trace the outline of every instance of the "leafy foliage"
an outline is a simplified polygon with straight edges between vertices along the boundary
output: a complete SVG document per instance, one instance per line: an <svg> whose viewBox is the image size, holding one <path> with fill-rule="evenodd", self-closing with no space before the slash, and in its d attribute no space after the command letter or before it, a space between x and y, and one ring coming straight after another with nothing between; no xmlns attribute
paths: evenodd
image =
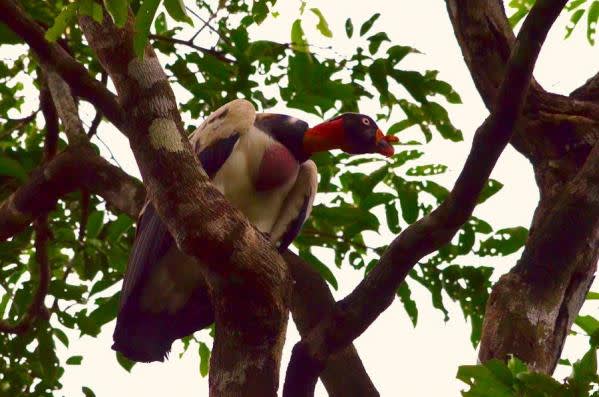
<svg viewBox="0 0 599 397"><path fill-rule="evenodd" d="M569 38L580 21L586 16L586 36L587 40L591 45L595 45L595 38L597 31L597 23L599 20L599 0L571 0L567 5L564 12L569 13L569 22L566 28L565 38ZM512 27L516 26L528 13L534 4L536 0L511 0L509 5L515 12L510 16L509 21Z"/></svg>
<svg viewBox="0 0 599 397"><path fill-rule="evenodd" d="M139 57L148 41L160 52L173 86L183 93L180 110L195 123L222 104L242 96L263 110L279 104L325 119L341 112L358 111L363 101L378 100L381 110L374 118L390 125L389 133L397 134L403 142L394 158L353 157L337 152L320 154L315 158L319 171L319 202L295 243L300 255L312 265L335 290L339 285L334 273L343 266L366 273L372 269L392 237L443 202L449 191L437 181L448 167L422 161L427 144L436 138L453 142L462 140L462 132L452 124L447 107L462 101L456 91L433 70L411 70L404 67L404 58L420 55L417 49L396 43L377 25L379 14L356 20L347 19L342 34L335 32L320 9L302 5L286 39L255 40L247 34L277 14L275 0L187 1L171 0L103 1L104 9L97 2L82 0L50 2L35 0L22 3L30 15L47 28L47 39L62 41L77 60L97 77L102 69L84 41L76 22L78 13L99 20L110 17L118 26L124 26L129 5L135 16L136 37L134 45ZM56 354L57 342L68 348L72 329L83 335L97 336L117 315L120 284L134 233L133 220L106 207L100 198L93 196L87 205L81 191L65 196L49 217L54 238L50 245L51 281L48 300L52 303L50 320L38 322L34 331L23 336L0 337L0 397L22 394L49 395L61 387L60 378L68 367L86 362L76 355L61 361ZM513 253L523 245L527 231L521 227L495 231L486 221L472 217L452 242L419 264L396 294L415 326L419 310L410 290L418 283L430 291L433 305L447 317L446 299L457 302L472 325L471 342L478 343L492 272L482 258ZM36 98L25 98L25 91L40 88L37 61L27 52L13 58L0 60L0 199L8 197L41 162L45 123L36 111ZM36 284L32 234L28 230L0 244L0 316L14 322L24 313ZM320 39L351 37L353 47L344 54L311 45L310 26L314 26ZM200 355L200 374L207 375L210 354L209 343L193 335L183 339L183 349ZM491 200L503 185L491 180L479 201ZM0 24L0 44L11 45L21 41ZM192 23L197 35L182 39L182 29ZM117 354L116 361L128 372L134 364ZM18 118L33 110L33 117L25 121ZM94 391L84 386L82 392L91 397ZM200 43L207 46L204 51L193 49ZM180 39L188 46L176 44L172 39ZM326 259L330 253L335 267Z"/></svg>

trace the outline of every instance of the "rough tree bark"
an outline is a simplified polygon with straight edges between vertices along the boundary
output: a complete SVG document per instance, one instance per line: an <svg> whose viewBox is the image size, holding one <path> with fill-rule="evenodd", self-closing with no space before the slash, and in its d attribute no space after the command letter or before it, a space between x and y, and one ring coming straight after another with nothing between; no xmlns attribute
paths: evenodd
<svg viewBox="0 0 599 397"><path fill-rule="evenodd" d="M495 285L487 306L479 357L481 361L497 358L503 359L509 354L515 354L537 370L552 373L561 353L565 337L582 304L595 273L599 256L598 182L596 176L597 148L592 155L591 150L599 140L599 112L596 93L596 76L568 97L547 92L533 80L525 108L511 144L531 161L540 192L540 201L531 224L529 237L523 254L517 265ZM514 35L508 23L502 1L446 0L448 12L466 63L482 98L490 111L506 66L507 57L514 44Z"/></svg>

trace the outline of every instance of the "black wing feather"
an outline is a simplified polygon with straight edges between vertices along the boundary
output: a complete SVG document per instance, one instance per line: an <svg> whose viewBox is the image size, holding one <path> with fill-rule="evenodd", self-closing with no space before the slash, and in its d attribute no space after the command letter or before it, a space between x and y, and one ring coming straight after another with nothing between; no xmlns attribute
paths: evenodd
<svg viewBox="0 0 599 397"><path fill-rule="evenodd" d="M281 237L279 241L278 248L280 252L285 251L288 247L298 235L306 219L309 205L309 198L310 197L306 196L303 202L302 206L298 215L289 225L286 231Z"/></svg>
<svg viewBox="0 0 599 397"><path fill-rule="evenodd" d="M215 176L218 171L226 161L232 152L236 143L240 137L240 133L235 133L228 137L217 141L199 153L199 158L203 168L211 179Z"/></svg>
<svg viewBox="0 0 599 397"><path fill-rule="evenodd" d="M167 228L158 215L152 203L148 203L138 222L138 229L125 275L121 298L121 305L113 338L114 342L113 348L133 360L146 362L153 361L162 361L167 354L173 341L212 324L213 314L209 295L205 286L200 286L194 290L188 302L177 313L150 313L142 309L140 299L142 292L154 269L163 257L175 244L174 240ZM239 132L217 141L198 154L202 166L212 179L231 154L239 138Z"/></svg>

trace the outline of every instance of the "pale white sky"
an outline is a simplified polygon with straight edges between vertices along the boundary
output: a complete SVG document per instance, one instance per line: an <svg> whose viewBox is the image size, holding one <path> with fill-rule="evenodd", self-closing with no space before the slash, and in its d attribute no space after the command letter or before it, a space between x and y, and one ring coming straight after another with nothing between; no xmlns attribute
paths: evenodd
<svg viewBox="0 0 599 397"><path fill-rule="evenodd" d="M457 144L437 139L426 148L427 156L421 163L435 162L449 165L449 171L439 179L446 186L450 187L460 170L470 146L473 133L487 114L468 72L453 34L443 1L372 0L365 2L336 0L322 1L310 0L307 7L320 7L335 34L332 42L337 52L344 54L352 48L353 43L346 39L343 26L347 17L354 18L356 27L376 11L383 14L375 26L386 31L394 43L413 46L424 53L410 56L403 63L404 67L420 70L439 69L441 79L453 84L465 103L448 107L452 121L464 132L465 142ZM475 363L476 353L469 342L470 326L465 322L458 306L445 300L452 320L445 323L441 312L432 308L429 292L412 282L413 295L419 306L420 315L417 327L413 328L401 304L396 302L355 342L367 370L382 396L457 396L465 386L455 379L458 365ZM179 359L180 344L174 345L174 353L166 363L137 364L129 375L118 365L110 348L114 323L109 323L98 338L72 336L68 350L58 344L61 356L83 355L83 365L67 367L63 379L64 389L56 394L70 397L81 395L81 386L90 386L98 397L129 395L149 396L208 396L207 378L200 378L198 354L191 351ZM538 198L531 168L527 161L510 147L502 156L492 176L505 184L504 189L495 197L476 209L475 215L487 220L495 227L528 226ZM597 49L589 47L584 40L582 25L578 28L574 38L567 41L562 40L566 18L561 18L551 32L539 60L535 73L536 78L549 90L566 93L579 85L599 69ZM297 16L298 0L280 1L276 9L282 15L276 19L271 18L252 32L253 37L288 42L291 24ZM125 138L105 125L99 134L113 149L118 160L129 173L139 175ZM335 292L336 298L342 298L356 286L363 274L346 267L340 270L333 268L341 289ZM473 262L496 267L495 279L515 264L518 254L510 257ZM323 39L312 27L316 24L315 16L306 14L304 26L310 42L327 46L332 43ZM586 339L571 337L566 345L566 357L577 358L586 348ZM281 370L284 374L290 350L299 337L291 322ZM375 101L362 106L361 112L375 114L377 110ZM280 107L279 111L303 117L301 112ZM599 304L585 306L585 310L598 314ZM319 384L317 395L326 396L324 388ZM84 115L93 116L93 111L84 108ZM185 93L177 92L178 98L184 98ZM563 370L558 369L559 376L566 376ZM307 121L315 121L314 117L307 116ZM210 340L203 334L202 340Z"/></svg>

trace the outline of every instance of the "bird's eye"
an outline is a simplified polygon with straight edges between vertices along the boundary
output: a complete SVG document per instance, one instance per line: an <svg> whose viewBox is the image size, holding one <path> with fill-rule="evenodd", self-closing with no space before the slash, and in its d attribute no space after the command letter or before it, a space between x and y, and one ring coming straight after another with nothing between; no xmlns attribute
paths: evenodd
<svg viewBox="0 0 599 397"><path fill-rule="evenodd" d="M371 125L370 124L370 120L367 118L362 118L362 123L367 126Z"/></svg>

